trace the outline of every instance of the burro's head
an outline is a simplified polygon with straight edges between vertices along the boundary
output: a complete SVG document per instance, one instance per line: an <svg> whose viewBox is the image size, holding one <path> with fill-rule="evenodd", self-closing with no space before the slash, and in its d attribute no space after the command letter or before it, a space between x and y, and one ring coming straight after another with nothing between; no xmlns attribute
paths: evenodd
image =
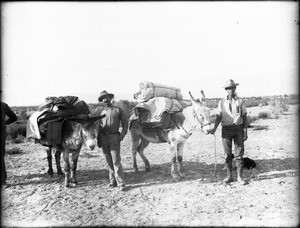
<svg viewBox="0 0 300 228"><path fill-rule="evenodd" d="M94 150L95 146L96 148L97 142L98 126L96 123L96 121L104 117L106 115L101 115L103 116L95 117L91 117L82 121L81 120L82 125L81 134L82 141L85 146L91 150Z"/></svg>
<svg viewBox="0 0 300 228"><path fill-rule="evenodd" d="M193 112L195 120L196 123L203 132L207 135L211 129L210 114L210 108L209 108L206 106L205 97L203 90L201 90L201 95L200 99L195 99L191 93L192 92L189 92L191 99L193 108Z"/></svg>

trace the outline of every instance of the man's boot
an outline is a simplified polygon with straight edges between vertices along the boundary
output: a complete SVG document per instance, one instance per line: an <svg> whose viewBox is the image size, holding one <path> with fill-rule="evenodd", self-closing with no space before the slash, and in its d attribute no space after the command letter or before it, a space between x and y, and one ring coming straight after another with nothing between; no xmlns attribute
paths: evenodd
<svg viewBox="0 0 300 228"><path fill-rule="evenodd" d="M232 160L231 160L227 162L226 161L225 165L227 173L227 177L223 180L223 183L227 184L233 181L232 172Z"/></svg>
<svg viewBox="0 0 300 228"><path fill-rule="evenodd" d="M236 159L237 173L237 179L238 183L242 185L246 185L247 183L248 182L242 179L243 169L243 158L241 159Z"/></svg>

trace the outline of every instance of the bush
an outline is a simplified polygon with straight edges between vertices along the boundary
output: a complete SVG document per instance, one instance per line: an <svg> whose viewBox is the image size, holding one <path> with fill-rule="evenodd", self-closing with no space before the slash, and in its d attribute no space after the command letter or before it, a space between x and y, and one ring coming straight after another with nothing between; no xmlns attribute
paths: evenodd
<svg viewBox="0 0 300 228"><path fill-rule="evenodd" d="M24 153L23 150L17 147L13 147L11 148L6 150L6 154L11 155L23 154Z"/></svg>
<svg viewBox="0 0 300 228"><path fill-rule="evenodd" d="M251 124L252 123L258 119L258 117L254 116L256 117L247 115L247 118L248 128L251 127L252 127Z"/></svg>
<svg viewBox="0 0 300 228"><path fill-rule="evenodd" d="M21 136L23 136L25 138L26 136L27 122L17 122L13 123L7 126L7 136L8 136L13 139L15 139Z"/></svg>
<svg viewBox="0 0 300 228"><path fill-rule="evenodd" d="M245 99L245 103L247 108L259 106L264 106L268 105L269 99L268 97L251 97L247 98L243 98Z"/></svg>
<svg viewBox="0 0 300 228"><path fill-rule="evenodd" d="M260 112L258 115L258 119L271 119L271 114L268 112Z"/></svg>
<svg viewBox="0 0 300 228"><path fill-rule="evenodd" d="M285 113L283 112L287 112L289 109L287 102L287 100L281 97L274 100L271 100L269 103L270 110L272 114L276 117L278 117L278 115L281 115Z"/></svg>
<svg viewBox="0 0 300 228"><path fill-rule="evenodd" d="M121 100L117 102L116 101L115 106L116 106L120 107L123 111L127 119L128 120L133 113L133 110L137 103L135 102L131 102L127 100Z"/></svg>
<svg viewBox="0 0 300 228"><path fill-rule="evenodd" d="M23 135L19 135L15 138L13 138L11 139L12 143L17 144L22 143L25 137Z"/></svg>

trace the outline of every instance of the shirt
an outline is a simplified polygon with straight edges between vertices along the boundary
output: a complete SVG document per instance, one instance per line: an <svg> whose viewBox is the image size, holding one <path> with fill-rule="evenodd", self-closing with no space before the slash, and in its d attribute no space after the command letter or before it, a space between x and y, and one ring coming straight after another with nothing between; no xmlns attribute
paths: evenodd
<svg viewBox="0 0 300 228"><path fill-rule="evenodd" d="M101 131L108 133L114 133L118 132L121 123L122 127L122 132L125 136L126 135L128 127L128 122L126 119L125 115L122 110L121 108L112 106L110 107L106 107L101 113L101 115L105 114L106 116L101 120L102 124L102 129Z"/></svg>
<svg viewBox="0 0 300 228"><path fill-rule="evenodd" d="M243 124L243 117L247 112L246 106L244 101L241 98L237 97L230 99L227 97L220 100L218 106L218 114L221 118L221 125L223 126L227 126L238 125Z"/></svg>

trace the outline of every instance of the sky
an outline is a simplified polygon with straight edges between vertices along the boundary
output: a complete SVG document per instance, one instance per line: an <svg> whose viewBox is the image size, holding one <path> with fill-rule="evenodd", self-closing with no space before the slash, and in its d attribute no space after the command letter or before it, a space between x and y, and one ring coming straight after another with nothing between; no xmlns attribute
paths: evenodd
<svg viewBox="0 0 300 228"><path fill-rule="evenodd" d="M125 100L134 101L133 95L139 91L139 85L143 80L180 88L184 98L189 99L188 90L196 97L200 97L200 91L203 90L207 98L219 98L226 95L223 85L229 78L240 84L237 88L238 94L243 97L298 94L298 31L299 27L298 14L298 6L296 1L234 2L173 1L159 2L11 2L1 3L1 78L2 100L10 106L33 106L42 104L47 96L77 96L88 103L97 103L100 92L105 90L116 95L114 100Z"/></svg>

